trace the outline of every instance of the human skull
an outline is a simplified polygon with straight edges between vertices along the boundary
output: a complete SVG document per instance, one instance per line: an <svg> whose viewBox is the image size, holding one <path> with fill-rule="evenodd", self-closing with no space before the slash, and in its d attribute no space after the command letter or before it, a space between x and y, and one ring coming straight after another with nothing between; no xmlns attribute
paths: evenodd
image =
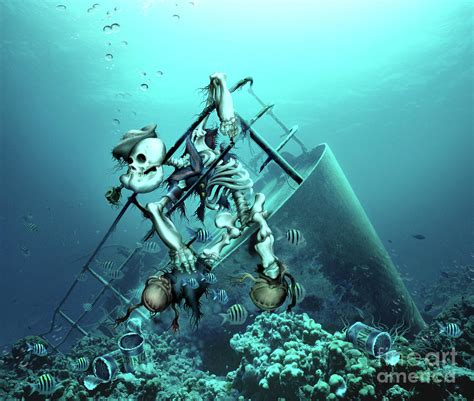
<svg viewBox="0 0 474 401"><path fill-rule="evenodd" d="M165 146L162 140L158 138L146 138L137 143L131 151L128 162L129 167L127 173L120 177L120 181L124 187L138 193L147 193L156 189L163 181L163 169L162 164L165 158L166 152Z"/></svg>

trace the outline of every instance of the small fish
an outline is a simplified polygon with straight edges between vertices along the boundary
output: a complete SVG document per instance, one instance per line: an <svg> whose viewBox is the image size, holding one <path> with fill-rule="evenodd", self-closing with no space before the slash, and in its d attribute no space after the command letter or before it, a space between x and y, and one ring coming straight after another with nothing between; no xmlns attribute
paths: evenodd
<svg viewBox="0 0 474 401"><path fill-rule="evenodd" d="M203 279L206 283L210 284L214 284L217 282L217 278L215 274L211 272L210 272L203 274Z"/></svg>
<svg viewBox="0 0 474 401"><path fill-rule="evenodd" d="M425 312L429 312L433 307L433 303L429 303L424 306L424 310Z"/></svg>
<svg viewBox="0 0 474 401"><path fill-rule="evenodd" d="M244 306L240 304L235 304L228 309L226 313L222 313L218 314L223 318L221 325L227 322L232 325L240 325L246 322L248 316L248 312Z"/></svg>
<svg viewBox="0 0 474 401"><path fill-rule="evenodd" d="M199 286L199 285L198 281L194 278L190 278L186 280L185 285L187 285L191 288L193 289L197 289Z"/></svg>
<svg viewBox="0 0 474 401"><path fill-rule="evenodd" d="M112 270L104 272L104 273L109 279L118 280L122 279L124 276L124 274L119 268Z"/></svg>
<svg viewBox="0 0 474 401"><path fill-rule="evenodd" d="M116 265L113 261L109 260L105 260L102 264L102 267L104 271L111 271L116 269Z"/></svg>
<svg viewBox="0 0 474 401"><path fill-rule="evenodd" d="M37 224L30 222L24 222L23 224L26 229L30 232L37 232L39 228Z"/></svg>
<svg viewBox="0 0 474 401"><path fill-rule="evenodd" d="M297 229L288 229L286 233L286 237L287 241L291 243L293 245L297 245L301 242L303 238L301 232Z"/></svg>
<svg viewBox="0 0 474 401"><path fill-rule="evenodd" d="M414 234L416 235L412 235L412 237L419 240L423 240L427 238L424 235L420 234Z"/></svg>
<svg viewBox="0 0 474 401"><path fill-rule="evenodd" d="M438 324L440 328L440 333L452 338L457 338L461 336L462 335L462 331L457 323L449 323L444 326L438 323Z"/></svg>
<svg viewBox="0 0 474 401"><path fill-rule="evenodd" d="M450 276L450 275L449 273L445 271L441 271L440 273L442 277L447 278L451 277Z"/></svg>
<svg viewBox="0 0 474 401"><path fill-rule="evenodd" d="M159 252L160 251L160 247L157 242L151 241L147 241L143 243L137 243L137 247L141 248L142 251L149 254L155 254Z"/></svg>
<svg viewBox="0 0 474 401"><path fill-rule="evenodd" d="M202 243L204 243L212 240L213 238L211 233L206 229L202 228L196 229L188 228L189 233L193 238L196 237L196 241Z"/></svg>
<svg viewBox="0 0 474 401"><path fill-rule="evenodd" d="M396 366L400 360L401 356L401 355L398 351L392 350L390 351L389 351L382 356L386 363L390 366Z"/></svg>
<svg viewBox="0 0 474 401"><path fill-rule="evenodd" d="M214 290L212 291L213 295L213 298L211 298L215 301L217 300L218 302L222 304L226 304L227 303L229 299L226 290L222 289L218 289L220 290Z"/></svg>
<svg viewBox="0 0 474 401"><path fill-rule="evenodd" d="M296 283L295 288L296 303L301 303L304 299L306 293L304 288L300 283ZM292 288L290 285L289 291L289 295L292 299L293 294L292 292Z"/></svg>
<svg viewBox="0 0 474 401"><path fill-rule="evenodd" d="M33 344L27 343L27 352L31 352L34 355L41 356L45 356L49 353L48 352L46 348L43 344L39 343L35 343Z"/></svg>
<svg viewBox="0 0 474 401"><path fill-rule="evenodd" d="M20 250L25 258L26 258L30 257L31 253L30 249L26 246L26 245L23 244L19 245Z"/></svg>
<svg viewBox="0 0 474 401"><path fill-rule="evenodd" d="M33 385L32 391L31 391L30 395L34 393L34 392L38 392L41 395L50 395L52 394L58 389L59 385L54 378L54 377L49 374L42 374L38 379L38 380L37 384Z"/></svg>
<svg viewBox="0 0 474 401"><path fill-rule="evenodd" d="M82 372L87 370L90 364L90 362L89 358L85 357L80 357L80 358L74 361L72 361L70 365L73 370Z"/></svg>
<svg viewBox="0 0 474 401"><path fill-rule="evenodd" d="M83 310L87 312L90 312L92 309L92 304L90 303L84 303L83 306Z"/></svg>
<svg viewBox="0 0 474 401"><path fill-rule="evenodd" d="M77 280L81 282L85 282L87 279L87 275L85 270L84 270L80 272L77 277Z"/></svg>
<svg viewBox="0 0 474 401"><path fill-rule="evenodd" d="M393 241L389 239L388 241L389 243L393 243Z"/></svg>

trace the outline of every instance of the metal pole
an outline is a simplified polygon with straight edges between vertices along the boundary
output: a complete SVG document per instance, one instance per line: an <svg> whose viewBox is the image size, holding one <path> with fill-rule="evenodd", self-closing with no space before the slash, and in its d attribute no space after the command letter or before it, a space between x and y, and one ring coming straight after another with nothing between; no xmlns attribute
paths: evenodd
<svg viewBox="0 0 474 401"><path fill-rule="evenodd" d="M299 184L303 183L303 179L299 173L281 157L278 152L276 152L266 140L253 129L250 126L241 116L236 113L236 115L240 120L244 131L248 131L251 137L270 158L278 164L293 180Z"/></svg>
<svg viewBox="0 0 474 401"><path fill-rule="evenodd" d="M123 216L130 205L135 199L136 195L134 192L128 199L126 203L104 236L94 251L85 264L81 272L81 273L85 273L88 269L90 272L89 266L103 245L115 229L118 223ZM61 307L69 296L79 281L77 277L73 283L54 311L49 330L44 333L38 335L42 336L49 334L53 330L57 314Z"/></svg>
<svg viewBox="0 0 474 401"><path fill-rule="evenodd" d="M284 130L286 134L290 133L290 129L277 117L271 108L268 113L280 127ZM255 98L260 105L265 106L265 104L255 93L252 88L253 87L249 87L248 92L255 97ZM307 152L307 148L301 140L295 136L293 136L293 139L299 144L302 149L303 152Z"/></svg>

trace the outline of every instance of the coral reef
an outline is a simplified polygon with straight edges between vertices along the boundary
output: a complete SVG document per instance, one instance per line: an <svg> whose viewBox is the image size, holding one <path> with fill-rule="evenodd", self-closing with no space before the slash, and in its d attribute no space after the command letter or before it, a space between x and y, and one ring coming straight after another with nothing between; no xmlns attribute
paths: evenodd
<svg viewBox="0 0 474 401"><path fill-rule="evenodd" d="M419 291L414 290L414 296L419 304L420 310L424 311L424 315L425 319L433 318L444 310L451 307L454 304L474 293L474 266L470 265L456 265L447 270L442 271L437 279L429 285L423 285Z"/></svg>
<svg viewBox="0 0 474 401"><path fill-rule="evenodd" d="M117 349L117 343L115 339L99 336L83 337L66 357L60 355L30 358L35 363L31 366L18 364L23 355L18 358L12 355L19 353L26 341L40 342L38 338L30 338L21 340L8 356L1 360L0 399L15 399L42 400L46 398L36 393L30 394L35 380L40 374L50 373L61 386L50 396L51 399L72 400L104 399L129 400L234 400L238 398L238 394L224 378L200 370L201 360L195 347L174 337L170 333L148 334L145 348L148 362L143 364L133 373L119 373L111 383L103 383L91 392L82 385L84 376L92 373L91 367L85 372L70 371L69 361L85 355L91 359Z"/></svg>
<svg viewBox="0 0 474 401"><path fill-rule="evenodd" d="M84 376L92 374L91 365L85 373L72 370L70 362L81 357L94 358L117 350L117 338L95 334L80 339L67 355L56 354L37 357L26 351L26 343L42 343L38 337L28 337L16 342L9 354L0 359L0 399L45 400L45 396L30 392L38 376L48 372L60 385L48 398L64 400L120 399L135 400L194 400L245 401L296 400L411 401L434 400L467 401L474 397L474 373L472 369L473 319L474 297L467 297L460 302L452 304L412 341L397 334L392 349L400 354L400 359L372 358L346 341L344 332L329 333L306 313L261 313L242 331L224 336L217 330L211 333L208 329L199 335L195 332L176 335L156 330L152 323L147 324L144 331L146 360L131 373L125 373L122 361L118 358L121 369L112 382L99 384L94 390L88 391L83 384ZM233 354L228 360L240 361L234 370L222 372L224 376L213 374L205 369L202 360L225 360L224 353ZM462 328L462 334L455 338L440 334L439 324L455 321ZM219 348L209 346L214 335L231 340L215 341ZM123 327L116 335L123 333Z"/></svg>
<svg viewBox="0 0 474 401"><path fill-rule="evenodd" d="M227 376L233 383L234 387L253 400L275 400L280 397L289 400L334 400L343 398L351 400L410 400L443 399L451 396L456 392L472 397L472 383L474 376L472 371L448 364L451 360L441 361L434 361L415 353L405 338L401 336L397 338L394 346L402 356L397 366L390 366L382 359L370 358L347 342L343 333L337 332L333 335L327 332L317 323L306 314L276 314L262 313L244 334L236 334L231 340L231 347L242 356L241 364L236 371L230 372Z"/></svg>
<svg viewBox="0 0 474 401"><path fill-rule="evenodd" d="M454 348L456 353L456 365L470 369L474 369L474 319L473 315L474 309L474 295L464 297L456 298L456 302L448 302L449 306L432 321L429 326L420 332L414 341L412 347L419 353L424 354L435 351L438 352L449 352ZM457 338L452 338L440 333L440 328L449 323L453 323L458 325L461 330L461 335Z"/></svg>

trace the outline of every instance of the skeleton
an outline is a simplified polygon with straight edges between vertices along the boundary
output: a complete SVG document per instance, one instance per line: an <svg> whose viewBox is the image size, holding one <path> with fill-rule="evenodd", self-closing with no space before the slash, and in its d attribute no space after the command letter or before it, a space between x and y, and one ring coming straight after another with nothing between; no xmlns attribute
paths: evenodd
<svg viewBox="0 0 474 401"><path fill-rule="evenodd" d="M156 233L169 250L171 262L178 271L192 273L196 270L196 262L198 258L203 260L212 268L218 263L225 248L242 235L249 226L257 224L257 230L255 250L259 254L263 274L270 279L277 279L281 273L281 264L274 254L273 249L274 238L266 220L268 214L265 208L265 195L256 193L252 205L247 201L247 193L254 187L247 171L233 155L217 164L206 184L201 184L201 199L206 208L216 210L222 208L218 200L231 198L235 206L235 213L220 210L215 218L215 226L223 230L221 238L214 246L204 249L200 255L195 255L193 251L186 246L181 235L166 212L166 208L173 204L177 199L176 193L182 194L189 184L184 180L179 180L172 190L156 202L149 203L145 206L135 203L152 222ZM164 180L163 167L166 152L164 143L154 132L155 126L150 126L138 131L130 131L126 136L133 137L134 133L149 136L139 141L132 149L127 160L128 172L119 178L122 186L136 193L146 193L156 190ZM240 130L235 114L231 95L227 87L225 74L215 73L210 78L208 104L214 102L220 123L219 131L234 141ZM221 150L211 147L206 141L208 132L205 128L206 118L192 133L189 144L197 153L202 164L201 168L207 168L220 156ZM193 167L193 152L187 152L180 158L171 158L165 163L179 170Z"/></svg>

